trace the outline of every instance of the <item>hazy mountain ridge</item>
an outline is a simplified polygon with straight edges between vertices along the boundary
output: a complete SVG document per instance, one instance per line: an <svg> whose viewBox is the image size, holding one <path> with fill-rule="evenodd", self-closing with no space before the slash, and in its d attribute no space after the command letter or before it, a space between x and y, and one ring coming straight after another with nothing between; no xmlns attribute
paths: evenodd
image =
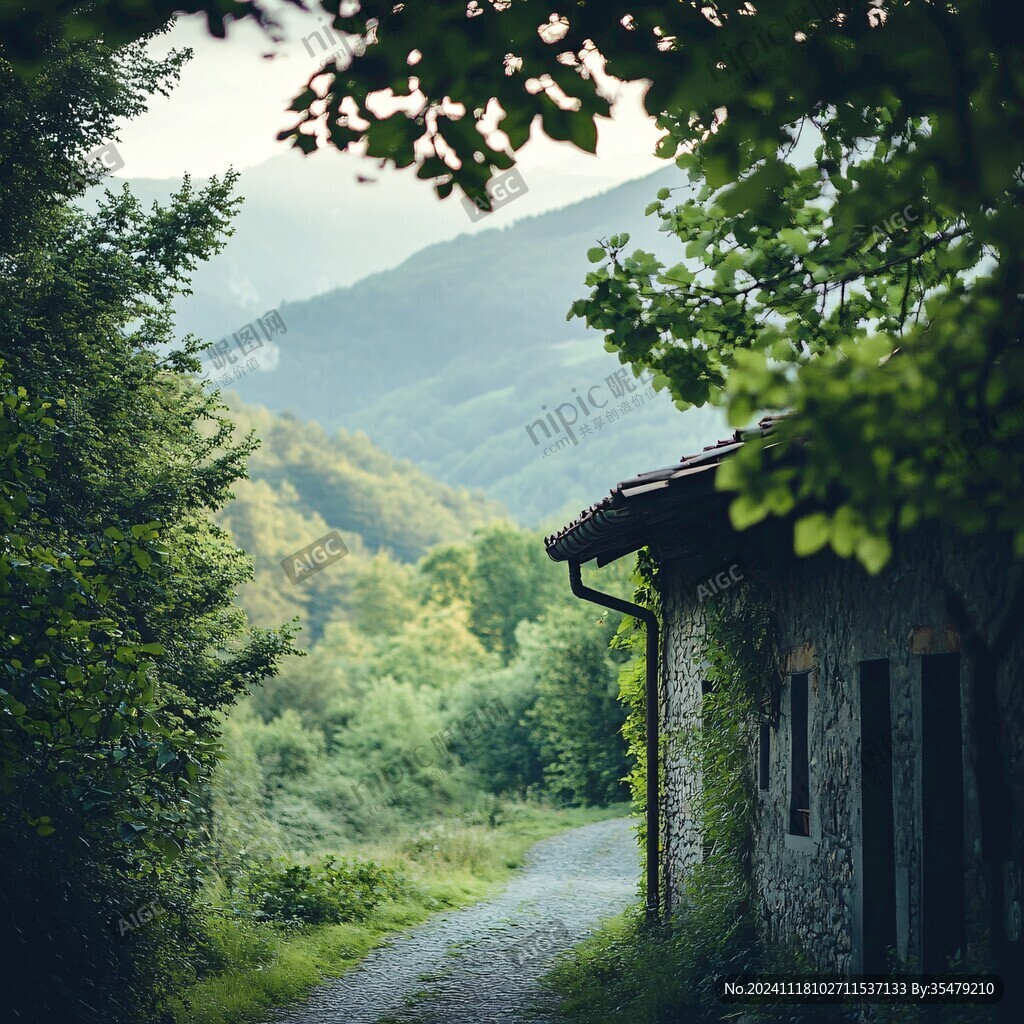
<svg viewBox="0 0 1024 1024"><path fill-rule="evenodd" d="M237 191L244 199L223 252L199 268L193 280L194 295L177 303L179 328L210 338L230 334L240 323L286 299L296 301L342 287L395 266L436 241L491 230L494 224L504 224L528 211L572 203L574 188L592 195L624 175L625 158L602 162L585 174L567 172L562 164L535 169L528 176L534 187L517 202L475 224L455 196L439 202L430 184L402 170L377 168L375 161L327 150L304 157L290 150L242 171ZM181 184L181 178L130 178L130 188L144 206L165 201ZM112 178L88 193L83 204L91 207L105 188L120 189L124 179ZM193 187L202 187L209 178L193 177Z"/></svg>
<svg viewBox="0 0 1024 1024"><path fill-rule="evenodd" d="M574 388L585 390L600 384L606 402L612 401L603 382L621 368L616 357L604 351L600 336L565 318L572 300L586 293L587 251L598 239L626 229L632 234L629 248L643 248L678 260L655 220L642 214L659 187L683 184L681 174L672 166L652 176L626 184L563 209L527 218L507 227L436 243L409 257L400 266L314 298L281 305L289 334L276 339L276 369L247 375L236 385L243 398L335 427L363 430L388 452L405 457L448 484L478 487L507 505L524 522L535 523L566 508L583 506L601 496L611 484L650 466L669 463L721 435L721 418L713 411L678 412L665 394L546 458L525 427L557 406L575 402Z"/></svg>

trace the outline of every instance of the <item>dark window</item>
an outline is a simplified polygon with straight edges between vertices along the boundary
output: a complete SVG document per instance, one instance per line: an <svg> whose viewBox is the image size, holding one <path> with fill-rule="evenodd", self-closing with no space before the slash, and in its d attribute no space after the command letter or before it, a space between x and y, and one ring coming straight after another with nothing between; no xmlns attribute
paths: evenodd
<svg viewBox="0 0 1024 1024"><path fill-rule="evenodd" d="M810 819L808 720L808 685L809 673L792 675L790 683L791 756L790 834L807 836L811 834Z"/></svg>
<svg viewBox="0 0 1024 1024"><path fill-rule="evenodd" d="M963 747L960 684L960 658L958 654L923 655L921 669L922 719L922 969L927 972L947 971L949 958L964 947L965 889L964 870L964 783L962 767Z"/></svg>
<svg viewBox="0 0 1024 1024"><path fill-rule="evenodd" d="M759 789L768 791L769 785L770 745L771 729L770 722L762 721L759 727Z"/></svg>

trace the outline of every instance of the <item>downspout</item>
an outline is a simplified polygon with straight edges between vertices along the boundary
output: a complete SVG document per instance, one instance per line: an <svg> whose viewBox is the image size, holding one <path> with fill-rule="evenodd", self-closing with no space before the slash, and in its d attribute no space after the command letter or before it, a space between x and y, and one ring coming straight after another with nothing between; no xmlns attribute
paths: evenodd
<svg viewBox="0 0 1024 1024"><path fill-rule="evenodd" d="M658 862L660 834L659 809L659 709L658 700L659 646L659 622L654 612L643 607L591 589L582 583L580 561L571 558L568 563L571 590L575 596L640 619L646 624L646 749L647 757L646 780L646 920L653 921L658 919L660 903Z"/></svg>

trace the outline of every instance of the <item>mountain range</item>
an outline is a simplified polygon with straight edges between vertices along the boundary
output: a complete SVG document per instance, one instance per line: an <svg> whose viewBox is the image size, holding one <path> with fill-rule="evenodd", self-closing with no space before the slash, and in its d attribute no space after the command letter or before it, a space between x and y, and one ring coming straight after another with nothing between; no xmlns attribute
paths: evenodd
<svg viewBox="0 0 1024 1024"><path fill-rule="evenodd" d="M395 209L383 210L377 201L361 203L326 161L296 189L293 164L280 157L243 173L241 192L248 197L224 252L196 273L194 297L178 308L178 326L220 343L207 360L211 378L249 403L320 425L327 431L363 432L380 448L450 486L470 488L504 505L523 526L555 525L601 497L614 483L644 470L671 463L720 437L724 423L718 410L677 411L667 393L654 395L605 349L600 334L565 316L573 300L586 294L587 250L614 233L629 232L629 246L653 252L671 265L683 258L675 239L658 232L659 220L643 213L660 187L688 189L682 173L673 166L562 207L493 227L522 197L484 218L475 229L463 209L437 198L411 175L397 174L364 189L384 188ZM273 336L241 330L269 308L276 308L278 327ZM133 191L146 201L168 195L174 182L132 182ZM453 213L465 221L463 232L449 238ZM359 272L390 259L401 262L361 277Z"/></svg>

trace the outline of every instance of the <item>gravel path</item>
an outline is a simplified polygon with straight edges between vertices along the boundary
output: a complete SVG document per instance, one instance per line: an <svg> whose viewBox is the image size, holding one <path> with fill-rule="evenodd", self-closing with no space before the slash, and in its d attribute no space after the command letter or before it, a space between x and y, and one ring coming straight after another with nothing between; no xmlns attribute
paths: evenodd
<svg viewBox="0 0 1024 1024"><path fill-rule="evenodd" d="M273 1021L283 1024L505 1024L537 1019L555 1024L558 1019L537 983L556 955L581 940L604 918L621 912L636 899L639 864L634 834L629 819L616 819L578 828L540 842L530 851L523 869L493 898L465 909L442 914L378 948L348 974L315 990L306 1003L280 1011Z"/></svg>

